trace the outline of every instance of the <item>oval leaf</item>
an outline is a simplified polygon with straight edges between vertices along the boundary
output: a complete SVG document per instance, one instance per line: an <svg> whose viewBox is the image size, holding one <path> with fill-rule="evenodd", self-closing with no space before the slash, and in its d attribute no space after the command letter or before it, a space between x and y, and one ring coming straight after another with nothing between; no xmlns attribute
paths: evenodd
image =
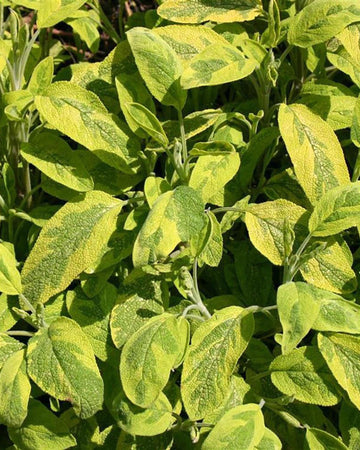
<svg viewBox="0 0 360 450"><path fill-rule="evenodd" d="M65 450L77 445L75 438L70 434L70 430L65 422L59 418L48 409L39 401L31 399L29 403L28 415L24 422L20 428L9 428L9 436L16 446L24 450L35 450L33 448L53 450Z"/></svg>
<svg viewBox="0 0 360 450"><path fill-rule="evenodd" d="M0 423L4 424L9 427L20 427L27 416L28 410L28 404L31 388L30 381L27 374L25 356L25 348L12 354L5 362L0 372L0 394L1 398L0 407Z"/></svg>
<svg viewBox="0 0 360 450"><path fill-rule="evenodd" d="M44 91L42 95L35 98L35 104L41 115L50 125L96 154L105 163L122 171L131 174L138 170L140 165L138 157L140 148L138 140L134 137L130 136L130 132L125 124L109 113L95 94L71 82L62 81L53 84Z"/></svg>
<svg viewBox="0 0 360 450"><path fill-rule="evenodd" d="M128 40L140 73L150 91L156 99L165 105L173 106L178 109L182 109L185 103L187 95L180 85L180 78L182 71L182 67L180 61L175 52L164 40L152 31L146 28L139 27L135 27L127 33Z"/></svg>
<svg viewBox="0 0 360 450"><path fill-rule="evenodd" d="M260 407L254 404L241 405L229 410L220 420L211 431L201 447L204 450L226 449L231 450L253 450L261 441L264 435L265 431L264 419Z"/></svg>
<svg viewBox="0 0 360 450"><path fill-rule="evenodd" d="M129 434L141 436L153 436L164 433L171 425L175 420L172 414L172 406L166 396L161 392L155 401L145 409L141 408L130 403L130 402L122 392L113 400L113 408L118 418L117 421L119 427Z"/></svg>
<svg viewBox="0 0 360 450"><path fill-rule="evenodd" d="M22 291L22 286L20 274L17 269L17 263L14 254L2 243L0 243L0 291L6 294L11 295L19 295Z"/></svg>
<svg viewBox="0 0 360 450"><path fill-rule="evenodd" d="M230 44L214 44L209 46L196 56L191 61L184 71L181 77L181 84L183 88L188 89L203 86L210 86L228 83L242 79L251 74L256 69L256 61L249 59L235 47Z"/></svg>
<svg viewBox="0 0 360 450"><path fill-rule="evenodd" d="M307 403L325 406L329 406L337 404L340 398L339 390L337 386L336 381L330 372L324 360L316 347L301 347L286 355L277 356L270 366L271 376L271 380L276 387L282 392L287 395L292 396L297 400Z"/></svg>
<svg viewBox="0 0 360 450"><path fill-rule="evenodd" d="M294 349L309 332L319 313L320 309L320 303L316 298L317 289L308 284L300 282L295 283L287 283L279 287L277 295L277 302L280 320L283 330L283 335L281 341L282 352L285 354Z"/></svg>
<svg viewBox="0 0 360 450"><path fill-rule="evenodd" d="M146 324L131 336L124 346L121 355L120 372L122 384L126 395L134 404L145 408L155 401L158 396L167 383L171 369L178 366L181 362L187 346L189 338L189 325L187 321L181 318L179 319L172 315L165 313L159 316L151 318Z"/></svg>
<svg viewBox="0 0 360 450"><path fill-rule="evenodd" d="M286 256L284 228L284 221L287 220L290 227L295 231L295 235L306 235L307 228L306 225L306 210L299 206L289 201L282 199L270 202L266 202L258 204L251 204L246 208L245 221L251 242L256 248L260 252L274 264L278 265L282 265Z"/></svg>
<svg viewBox="0 0 360 450"><path fill-rule="evenodd" d="M282 104L280 108L279 115L279 122L280 130L288 152L293 163L296 175L302 188L312 204L314 204L329 190L339 185L348 183L350 180L343 152L339 142L334 132L329 125L318 116L312 112L304 105L286 105Z"/></svg>
<svg viewBox="0 0 360 450"><path fill-rule="evenodd" d="M29 162L54 181L76 191L82 192L91 191L94 187L93 180L83 164L81 159L77 152L73 151L67 143L55 134L48 132L43 132L31 138L29 143L24 143L21 148L21 153L25 160Z"/></svg>
<svg viewBox="0 0 360 450"><path fill-rule="evenodd" d="M257 0L229 0L225 3L220 3L213 0L167 0L157 9L160 16L173 22L188 23L199 23L207 21L222 23L241 22L255 19L261 12L261 1Z"/></svg>
<svg viewBox="0 0 360 450"><path fill-rule="evenodd" d="M337 234L344 230L354 226L360 225L360 182L350 183L343 186L336 187L324 195L315 206L314 210L309 220L309 230L313 236L318 236L323 237Z"/></svg>
<svg viewBox="0 0 360 450"><path fill-rule="evenodd" d="M325 41L333 37L343 30L347 25L359 21L360 11L360 7L357 0L314 0L299 12L291 22L288 34L288 40L290 44L306 48Z"/></svg>
<svg viewBox="0 0 360 450"><path fill-rule="evenodd" d="M182 376L181 392L186 412L192 420L202 419L223 401L227 393L230 383L230 379L239 358L246 348L254 330L254 321L252 313L236 306L223 309L214 314L211 318L197 328L192 338L191 344L185 358Z"/></svg>
<svg viewBox="0 0 360 450"><path fill-rule="evenodd" d="M184 186L180 186L174 190L162 194L156 201L137 237L133 251L133 260L135 267L149 264L168 256L175 246L181 242L187 242L195 235L200 232L205 223L204 205L199 195L194 189Z"/></svg>
<svg viewBox="0 0 360 450"><path fill-rule="evenodd" d="M236 174L240 166L240 156L234 150L233 152L220 155L208 155L200 156L197 161L190 177L189 186L199 192L204 202L206 203L228 183ZM213 150L216 150L216 142Z"/></svg>
<svg viewBox="0 0 360 450"><path fill-rule="evenodd" d="M43 391L57 399L71 402L77 415L84 419L90 417L102 408L104 391L103 382L98 369L90 342L77 323L66 317L60 317L51 323L49 327L41 329L36 335L29 340L27 356L28 366L28 373L31 378Z"/></svg>
<svg viewBox="0 0 360 450"><path fill-rule="evenodd" d="M318 338L318 345L321 352L335 378L342 388L346 390L351 401L360 409L360 379L358 375L360 370L360 337L337 333L329 333L325 334L319 333Z"/></svg>
<svg viewBox="0 0 360 450"><path fill-rule="evenodd" d="M24 293L30 302L35 303L45 302L52 296L62 291L83 271L96 262L103 247L108 241L112 233L116 228L116 221L123 203L107 194L97 191L92 191L66 204L49 220L42 230L37 241L25 263L22 273L24 288Z"/></svg>

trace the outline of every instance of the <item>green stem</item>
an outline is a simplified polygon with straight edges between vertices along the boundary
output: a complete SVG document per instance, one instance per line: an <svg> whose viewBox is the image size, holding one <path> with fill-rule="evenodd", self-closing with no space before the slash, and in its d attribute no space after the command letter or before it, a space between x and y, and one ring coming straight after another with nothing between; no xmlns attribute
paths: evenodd
<svg viewBox="0 0 360 450"><path fill-rule="evenodd" d="M243 211L238 208L230 207L220 207L212 210L210 211L214 214L219 214L225 212L239 212Z"/></svg>
<svg viewBox="0 0 360 450"><path fill-rule="evenodd" d="M31 183L30 170L29 165L27 161L23 160L23 181L25 189L25 193L26 203L26 207L28 210L31 209L32 201L32 192Z"/></svg>
<svg viewBox="0 0 360 450"><path fill-rule="evenodd" d="M19 206L19 209L24 209L25 205L27 205L29 196L31 196L40 189L42 185L40 184L38 184L27 193L24 197L22 201Z"/></svg>
<svg viewBox="0 0 360 450"><path fill-rule="evenodd" d="M291 282L299 270L300 269L299 262L301 257L312 237L312 233L309 233L300 246L297 251L295 255L295 259L293 263L292 263L290 267L286 266L285 266L283 278L283 283L286 283Z"/></svg>
<svg viewBox="0 0 360 450"><path fill-rule="evenodd" d="M1 3L0 8L0 39L3 39L4 35L4 7Z"/></svg>
<svg viewBox="0 0 360 450"><path fill-rule="evenodd" d="M14 229L13 225L14 215L10 214L8 218L8 234L9 242L14 243Z"/></svg>
<svg viewBox="0 0 360 450"><path fill-rule="evenodd" d="M31 337L35 335L35 333L34 332L22 331L7 331L6 334L10 336L18 336Z"/></svg>
<svg viewBox="0 0 360 450"><path fill-rule="evenodd" d="M289 53L293 50L294 46L293 45L289 45L282 54L279 59L281 64L284 62Z"/></svg>
<svg viewBox="0 0 360 450"><path fill-rule="evenodd" d="M181 138L182 152L182 159L184 163L187 161L188 157L188 152L187 147L186 136L183 117L182 112L179 108L178 111L178 116L180 131ZM185 172L187 172L186 169L185 167Z"/></svg>
<svg viewBox="0 0 360 450"><path fill-rule="evenodd" d="M23 294L19 294L19 297L24 304L26 308L30 311L35 315L36 315L36 311L32 304L29 301Z"/></svg>
<svg viewBox="0 0 360 450"><path fill-rule="evenodd" d="M264 378L272 373L270 372L272 371L267 371L260 373L248 378L246 381L249 383L254 382L252 381L258 380Z"/></svg>
<svg viewBox="0 0 360 450"><path fill-rule="evenodd" d="M96 11L100 17L100 19L104 26L104 29L108 35L112 38L115 43L117 44L121 42L121 38L109 20L107 16L104 12L101 6L99 0L98 2L97 0L96 5L90 3L90 7Z"/></svg>
<svg viewBox="0 0 360 450"><path fill-rule="evenodd" d="M197 258L194 259L193 269L194 291L191 293L194 295L189 295L189 297L195 304L198 308L201 313L208 319L212 317L210 313L202 301L198 285L198 271Z"/></svg>

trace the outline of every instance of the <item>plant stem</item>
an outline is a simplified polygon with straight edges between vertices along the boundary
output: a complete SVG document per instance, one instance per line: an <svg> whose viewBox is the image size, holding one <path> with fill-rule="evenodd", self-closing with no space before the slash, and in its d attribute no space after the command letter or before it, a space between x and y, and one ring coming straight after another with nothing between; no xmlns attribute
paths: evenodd
<svg viewBox="0 0 360 450"><path fill-rule="evenodd" d="M184 164L187 159L188 159L188 155L186 137L184 122L182 111L178 108L178 116L180 131L181 138L182 152L182 158ZM187 172L186 169L185 167L185 172Z"/></svg>
<svg viewBox="0 0 360 450"><path fill-rule="evenodd" d="M189 297L195 304L194 306L196 305L198 310L207 318L211 318L212 317L210 313L202 301L199 290L197 278L198 276L198 271L197 258L194 259L193 269L193 273L194 289L192 293L193 295L190 294Z"/></svg>
<svg viewBox="0 0 360 450"><path fill-rule="evenodd" d="M19 294L19 297L24 304L27 309L31 311L34 315L36 315L36 311L32 304L29 301L23 294Z"/></svg>
<svg viewBox="0 0 360 450"><path fill-rule="evenodd" d="M10 336L18 336L31 337L35 335L35 333L34 332L22 331L7 331L6 334Z"/></svg>
<svg viewBox="0 0 360 450"><path fill-rule="evenodd" d="M295 259L291 266L290 267L286 266L285 266L283 278L283 283L287 283L292 281L294 277L297 273L299 269L299 264L300 258L307 246L312 237L312 233L309 233L300 246L297 251L295 255Z"/></svg>
<svg viewBox="0 0 360 450"><path fill-rule="evenodd" d="M101 22L103 23L105 32L111 37L116 44L120 43L121 42L121 38L112 25L107 16L104 12L101 6L99 1L96 1L95 4L90 4L89 6L97 12L100 17Z"/></svg>
<svg viewBox="0 0 360 450"><path fill-rule="evenodd" d="M31 196L41 188L41 184L38 184L27 193L24 197L22 201L19 206L19 209L23 209L27 203L28 201L28 197Z"/></svg>
<svg viewBox="0 0 360 450"><path fill-rule="evenodd" d="M210 211L214 214L219 214L225 212L239 212L243 211L238 208L230 207L220 207L212 210Z"/></svg>

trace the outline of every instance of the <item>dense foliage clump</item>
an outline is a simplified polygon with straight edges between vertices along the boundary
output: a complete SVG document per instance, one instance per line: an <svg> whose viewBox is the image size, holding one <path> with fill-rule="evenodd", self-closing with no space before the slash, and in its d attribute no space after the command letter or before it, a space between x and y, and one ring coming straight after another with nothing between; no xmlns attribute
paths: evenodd
<svg viewBox="0 0 360 450"><path fill-rule="evenodd" d="M301 450L360 448L360 309L358 282L360 262L360 2L351 0L164 0L151 10L151 2L61 0L0 0L0 162L0 448L27 450L106 449Z"/></svg>

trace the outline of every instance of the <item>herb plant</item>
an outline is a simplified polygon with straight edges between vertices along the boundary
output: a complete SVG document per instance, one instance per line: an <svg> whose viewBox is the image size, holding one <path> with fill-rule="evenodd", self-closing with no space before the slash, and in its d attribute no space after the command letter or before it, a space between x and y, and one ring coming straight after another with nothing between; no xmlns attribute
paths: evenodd
<svg viewBox="0 0 360 450"><path fill-rule="evenodd" d="M25 450L96 449L292 449L360 449L360 311L358 281L360 262L360 5L359 0L164 0L156 10L136 13L122 21L126 1L120 1L119 24L111 21L98 0L0 0L0 153L1 157L0 214L0 447ZM73 37L70 45L57 37L62 29Z"/></svg>

